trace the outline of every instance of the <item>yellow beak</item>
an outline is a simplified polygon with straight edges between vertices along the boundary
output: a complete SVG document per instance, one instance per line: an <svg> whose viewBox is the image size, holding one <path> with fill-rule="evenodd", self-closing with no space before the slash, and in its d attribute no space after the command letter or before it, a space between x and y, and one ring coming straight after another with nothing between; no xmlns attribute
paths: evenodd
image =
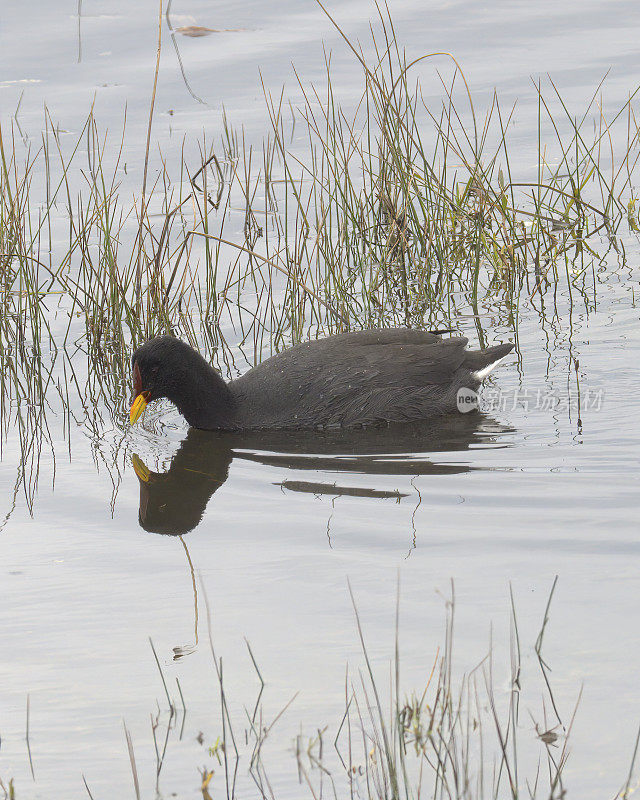
<svg viewBox="0 0 640 800"><path fill-rule="evenodd" d="M130 410L130 423L133 424L139 420L146 408L148 399L150 392L146 391L139 394L135 399Z"/></svg>

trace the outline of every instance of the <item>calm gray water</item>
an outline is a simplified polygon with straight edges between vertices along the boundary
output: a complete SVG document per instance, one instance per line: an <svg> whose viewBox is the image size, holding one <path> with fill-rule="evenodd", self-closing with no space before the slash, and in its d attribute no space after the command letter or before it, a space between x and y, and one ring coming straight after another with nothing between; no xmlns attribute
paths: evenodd
<svg viewBox="0 0 640 800"><path fill-rule="evenodd" d="M178 677L188 712L171 732L160 782L160 797L201 797L198 767L215 767L211 796L224 793L224 773L208 750L222 733L219 690L208 647L204 594L209 600L216 651L223 659L227 695L241 740L260 685L246 647L249 641L265 681L265 722L299 693L270 735L264 757L276 799L303 796L294 754L296 735L308 739L326 725L332 742L343 714L345 668L363 665L346 581L351 580L375 668L385 688L394 645L396 581L402 582L400 636L403 690L422 690L443 639L445 607L453 579L456 593L455 664L460 673L474 668L494 641L497 697L507 693L511 587L516 605L523 663L520 746L531 777L542 749L531 717L543 724L543 685L533 649L554 577L559 576L544 644L562 721L567 725L582 689L564 781L575 797L614 797L626 780L640 714L640 543L638 536L639 391L638 241L626 235L627 270L609 264L598 276L598 307L589 314L559 297L560 316L542 325L534 308L522 308L518 351L501 367L485 393L484 416L392 441L331 442L239 441L194 435L168 405L153 409L137 429L105 422L97 432L73 419L70 448L61 417L50 420L54 448L43 447L32 514L20 487L14 492L21 463L29 463L15 432L4 432L0 468L0 572L0 780L14 779L18 798L86 797L83 774L94 797L135 796L122 720L131 733L144 798L154 793L156 759L149 715L167 705L148 637L152 638L173 697ZM631 2L509 3L393 1L398 37L412 56L435 50L455 53L480 103L496 88L507 105L519 98L514 124L515 158L528 170L535 159L536 94L529 79L550 72L578 112L609 68L604 109L620 106L639 79L640 9ZM19 103L18 122L27 141L38 148L45 104L61 129L77 134L93 101L99 123L117 133L127 104L124 188L138 191L156 52L157 3L86 2L58 4L5 0L0 17L0 108L4 136ZM173 4L172 28L197 25L220 30L200 39L175 35L188 85L183 78L166 20L152 140L177 162L184 135L189 153L204 130L212 140L222 131L221 109L257 143L267 126L259 74L274 92L285 82L294 103L298 95L290 63L309 81L322 79L322 42L331 48L340 94L355 101L359 73L344 46L313 2L268 4L192 1ZM373 7L360 1L340 3L334 9L349 36L365 38ZM161 478L142 491L130 460L134 453ZM420 72L427 99L441 96L435 68ZM492 342L511 335L488 310L484 325ZM259 796L247 774L246 759L238 768L242 796ZM33 781L25 739L27 697L29 701ZM197 646L191 563L198 584ZM176 646L189 653L173 661Z"/></svg>

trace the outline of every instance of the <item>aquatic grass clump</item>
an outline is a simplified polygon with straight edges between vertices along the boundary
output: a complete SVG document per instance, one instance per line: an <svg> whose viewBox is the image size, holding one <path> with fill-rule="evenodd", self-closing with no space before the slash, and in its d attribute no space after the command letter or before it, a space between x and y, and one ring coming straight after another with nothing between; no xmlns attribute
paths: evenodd
<svg viewBox="0 0 640 800"><path fill-rule="evenodd" d="M283 704L272 707L269 684L248 641L246 662L257 678L254 696L232 697L219 648L212 633L212 610L203 587L207 636L214 682L219 690L218 716L208 737L194 731L189 720L190 700L177 680L173 686L163 672L162 659L150 639L152 653L161 678L157 686L167 701L150 715L155 757L144 770L133 757L134 743L125 724L125 733L134 786L154 783L158 795L170 779L177 743L195 739L202 750L197 769L203 798L256 796L265 800L277 800L290 786L281 787L269 769L274 745L294 756L300 796L386 800L517 798L560 800L587 779L576 773L568 774L573 727L582 701L582 689L555 694L543 647L557 576L544 606L541 625L535 641L521 640L513 589L506 642L493 640L482 659L461 672L454 622L457 611L454 584L445 600L445 628L443 642L424 669L424 685L405 693L400 640L400 593L397 589L394 654L387 661L375 665L369 652L359 610L351 593L362 658L360 668L347 665L344 686L344 710L338 717L302 724L293 737L282 732L283 721L295 712L298 693L294 686ZM636 762L639 734L630 750L630 766L615 797L625 800L637 789ZM181 648L174 648L174 660L185 656ZM198 597L194 580L194 599L197 619Z"/></svg>
<svg viewBox="0 0 640 800"><path fill-rule="evenodd" d="M523 287L527 298L550 288L579 293L590 306L595 293L592 271L618 243L615 235L627 216L638 157L638 127L630 99L612 121L596 110L600 85L580 118L575 120L553 81L549 98L538 83L538 174L521 178L512 174L507 133L515 108L505 114L495 93L483 119L479 118L464 75L451 55L437 52L408 62L397 41L390 16L380 13L381 36L372 35L372 55L368 58L342 34L362 70L364 89L354 112L348 113L336 99L328 58L326 85L320 90L298 81L305 100L300 112L309 142L307 157L299 157L286 146L282 99L268 98L273 131L283 172L288 224L278 248L284 263L340 312L327 318L334 326L346 319L349 325L422 325L455 324L456 317L471 311L478 318L480 302L491 303L513 328ZM442 79L444 98L439 112L426 105L415 71L430 59L441 62L445 56L455 66L449 84ZM625 125L622 156L614 156L614 127ZM304 319L314 318L311 308Z"/></svg>

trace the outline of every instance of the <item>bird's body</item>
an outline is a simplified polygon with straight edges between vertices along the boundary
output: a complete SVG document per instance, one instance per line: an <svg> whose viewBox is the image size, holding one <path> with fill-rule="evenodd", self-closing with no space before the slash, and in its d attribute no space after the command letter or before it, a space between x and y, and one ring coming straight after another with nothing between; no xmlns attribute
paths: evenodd
<svg viewBox="0 0 640 800"><path fill-rule="evenodd" d="M344 333L300 344L274 356L227 384L206 361L186 344L171 337L159 337L146 343L134 353L134 394L138 397L147 392L146 401L160 397L171 399L192 427L218 430L303 429L368 426L416 421L457 411L458 391L464 388L476 391L487 373L512 350L512 344L499 345L482 351L466 351L468 341L465 337L443 338L434 333L407 329L389 329Z"/></svg>

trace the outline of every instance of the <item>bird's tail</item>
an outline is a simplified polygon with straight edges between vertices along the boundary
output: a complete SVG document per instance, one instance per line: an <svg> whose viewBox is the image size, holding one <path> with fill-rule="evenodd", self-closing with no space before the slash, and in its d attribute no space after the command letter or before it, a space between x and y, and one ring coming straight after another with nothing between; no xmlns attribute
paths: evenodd
<svg viewBox="0 0 640 800"><path fill-rule="evenodd" d="M467 351L464 366L471 371L477 380L482 381L512 350L514 345L510 343L495 346L479 351Z"/></svg>

